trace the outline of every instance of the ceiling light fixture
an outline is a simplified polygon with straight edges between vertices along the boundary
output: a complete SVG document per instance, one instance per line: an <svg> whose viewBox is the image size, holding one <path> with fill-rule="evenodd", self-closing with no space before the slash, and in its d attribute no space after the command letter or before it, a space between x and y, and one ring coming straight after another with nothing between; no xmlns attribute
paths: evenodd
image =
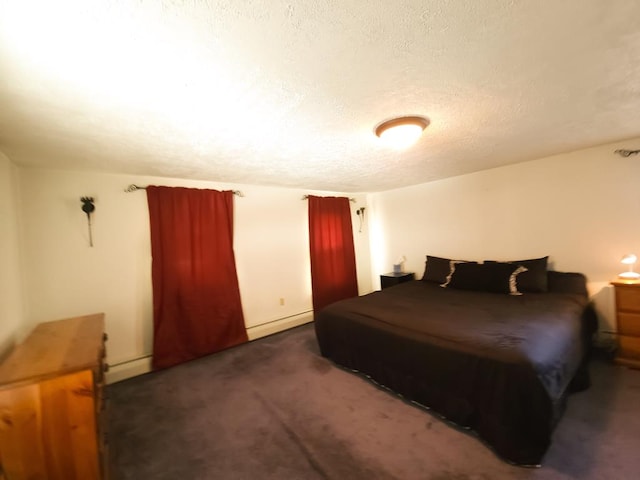
<svg viewBox="0 0 640 480"><path fill-rule="evenodd" d="M384 121L375 127L375 133L384 143L397 148L404 148L409 146L416 142L424 130L430 123L429 118L418 116L405 116Z"/></svg>

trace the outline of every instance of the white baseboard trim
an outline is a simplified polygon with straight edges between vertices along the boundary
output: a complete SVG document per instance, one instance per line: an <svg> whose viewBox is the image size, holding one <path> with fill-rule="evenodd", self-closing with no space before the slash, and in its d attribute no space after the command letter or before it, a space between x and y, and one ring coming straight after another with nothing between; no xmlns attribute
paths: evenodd
<svg viewBox="0 0 640 480"><path fill-rule="evenodd" d="M282 318L263 324L247 328L247 333L250 341L287 330L313 321L313 311L302 312L302 313Z"/></svg>
<svg viewBox="0 0 640 480"><path fill-rule="evenodd" d="M250 342L255 340L299 326L309 323L313 321L313 311L309 311L279 319L263 324L254 326L247 328L247 334ZM152 372L151 363L151 356L149 355L110 366L109 370L105 375L106 383L110 384L114 383L147 373Z"/></svg>
<svg viewBox="0 0 640 480"><path fill-rule="evenodd" d="M110 384L147 373L152 372L151 363L151 355L114 365L110 366L109 371L105 373L106 384Z"/></svg>

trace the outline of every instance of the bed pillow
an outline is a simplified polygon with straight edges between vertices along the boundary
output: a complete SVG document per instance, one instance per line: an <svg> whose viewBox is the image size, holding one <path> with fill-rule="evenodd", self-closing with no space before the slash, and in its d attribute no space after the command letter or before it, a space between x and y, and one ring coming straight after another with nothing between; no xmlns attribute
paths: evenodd
<svg viewBox="0 0 640 480"><path fill-rule="evenodd" d="M483 264L471 263L461 263L456 265L451 277L450 281L447 286L448 288L517 295L523 294L517 289L517 277L527 271L526 267L509 263L493 262Z"/></svg>
<svg viewBox="0 0 640 480"><path fill-rule="evenodd" d="M426 255L425 270L422 280L441 284L445 282L447 277L450 273L450 259Z"/></svg>
<svg viewBox="0 0 640 480"><path fill-rule="evenodd" d="M422 280L425 281L437 283L443 285L445 285L449 280L455 264L460 263L477 263L475 262L468 262L461 260L453 260L445 258L427 255L426 257L425 270Z"/></svg>
<svg viewBox="0 0 640 480"><path fill-rule="evenodd" d="M579 294L588 297L588 291L586 286L587 282L585 275L581 273L564 272L550 271L547 272L548 284L548 291L554 293L560 293Z"/></svg>
<svg viewBox="0 0 640 480"><path fill-rule="evenodd" d="M485 260L485 264L494 263L505 263L523 266L528 270L517 277L517 287L520 292L535 293L543 293L548 291L548 281L547 272L548 256L535 259L520 260L505 262L499 262L491 260Z"/></svg>

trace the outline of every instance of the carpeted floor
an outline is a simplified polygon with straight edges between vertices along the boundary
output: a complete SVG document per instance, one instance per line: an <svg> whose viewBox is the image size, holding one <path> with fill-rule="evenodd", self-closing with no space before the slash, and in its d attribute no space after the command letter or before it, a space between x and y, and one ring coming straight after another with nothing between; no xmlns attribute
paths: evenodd
<svg viewBox="0 0 640 480"><path fill-rule="evenodd" d="M355 374L343 370L319 355L312 323L179 366L108 386L110 470L112 480L199 479L244 479L427 480L576 479L623 480L640 478L640 372L597 360L592 365L593 387L570 397L567 411L554 434L554 441L541 468L533 469L511 466L495 456L490 449L471 434L451 426L424 409L412 405Z"/></svg>

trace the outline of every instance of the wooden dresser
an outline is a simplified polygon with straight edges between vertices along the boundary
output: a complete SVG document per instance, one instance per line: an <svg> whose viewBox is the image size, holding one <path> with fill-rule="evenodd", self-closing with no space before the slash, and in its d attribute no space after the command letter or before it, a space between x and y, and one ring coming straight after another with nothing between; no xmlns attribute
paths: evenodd
<svg viewBox="0 0 640 480"><path fill-rule="evenodd" d="M618 351L615 359L616 363L635 368L640 368L640 281L616 281L611 282L615 289L616 309L618 340Z"/></svg>
<svg viewBox="0 0 640 480"><path fill-rule="evenodd" d="M107 478L107 455L105 441L105 408L103 396L105 353L104 314L85 316L43 323L37 326L26 340L16 347L0 368L0 480L90 480Z"/></svg>

